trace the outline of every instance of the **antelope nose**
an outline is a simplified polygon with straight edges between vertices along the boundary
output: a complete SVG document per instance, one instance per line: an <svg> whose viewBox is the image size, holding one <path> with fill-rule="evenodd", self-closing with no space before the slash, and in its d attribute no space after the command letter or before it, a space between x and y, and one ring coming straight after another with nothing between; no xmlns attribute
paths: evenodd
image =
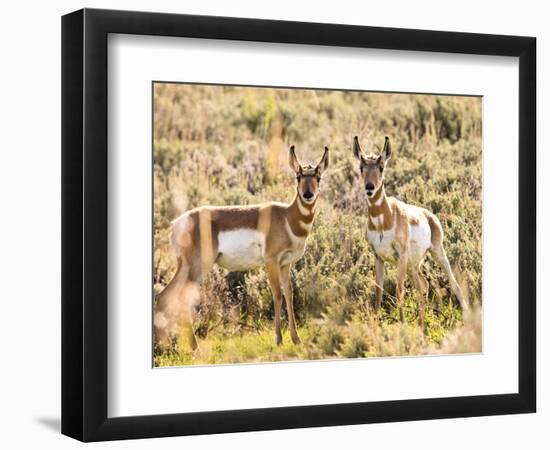
<svg viewBox="0 0 550 450"><path fill-rule="evenodd" d="M367 191L371 191L374 190L374 184L372 183L367 183L366 185L366 189Z"/></svg>
<svg viewBox="0 0 550 450"><path fill-rule="evenodd" d="M314 194L312 192L308 191L306 191L303 195L305 199L309 199L308 200L312 198Z"/></svg>

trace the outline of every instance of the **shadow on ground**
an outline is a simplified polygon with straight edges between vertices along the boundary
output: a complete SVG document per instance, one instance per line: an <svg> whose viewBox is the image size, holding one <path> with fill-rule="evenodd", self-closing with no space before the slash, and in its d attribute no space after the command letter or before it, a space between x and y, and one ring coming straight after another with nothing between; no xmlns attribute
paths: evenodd
<svg viewBox="0 0 550 450"><path fill-rule="evenodd" d="M61 432L61 419L58 417L38 417L40 418L35 418L35 421L51 431L53 431L57 433Z"/></svg>

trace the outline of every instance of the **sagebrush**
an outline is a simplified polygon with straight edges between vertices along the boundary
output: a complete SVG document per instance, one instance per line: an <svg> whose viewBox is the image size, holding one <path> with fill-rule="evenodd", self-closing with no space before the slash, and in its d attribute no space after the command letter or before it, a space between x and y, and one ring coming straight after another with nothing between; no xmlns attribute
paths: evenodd
<svg viewBox="0 0 550 450"><path fill-rule="evenodd" d="M172 277L175 266L169 251L170 221L186 210L201 205L252 204L270 200L291 201L295 193L295 181L287 166L288 147L294 143L303 159L316 159L326 144L331 150L331 166L322 180L319 208L303 259L292 268L296 315L303 344L295 346L286 337L282 346L276 346L272 334L273 304L265 273L261 270L244 273L227 273L216 267L201 284L195 332L199 339L199 349L192 353L183 342L174 352L155 355L155 365L172 365L406 355L481 351L482 262L482 197L481 98L470 97L214 86L156 83L154 89L154 288L157 295ZM374 312L374 258L366 240L366 202L351 149L352 136L356 134L374 150L385 134L391 137L395 154L388 167L385 180L387 194L428 209L439 217L445 233L444 245L459 282L474 309L466 318L449 293L447 279L429 257L422 268L430 284L430 297L426 310L425 331L418 326L417 291L406 288L405 323L401 323L395 301L395 266L387 265L383 308L379 315Z"/></svg>

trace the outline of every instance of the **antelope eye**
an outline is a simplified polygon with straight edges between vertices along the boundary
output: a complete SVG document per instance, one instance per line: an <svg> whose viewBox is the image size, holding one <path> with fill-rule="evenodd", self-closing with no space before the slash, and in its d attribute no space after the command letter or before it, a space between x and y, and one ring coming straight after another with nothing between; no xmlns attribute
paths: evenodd
<svg viewBox="0 0 550 450"><path fill-rule="evenodd" d="M383 166L379 166L379 169L381 173L383 172L384 168Z"/></svg>
<svg viewBox="0 0 550 450"><path fill-rule="evenodd" d="M297 175L296 178L297 181L299 182L301 178L300 175Z"/></svg>
<svg viewBox="0 0 550 450"><path fill-rule="evenodd" d="M319 176L316 177L317 179L318 184L321 180L321 177Z"/></svg>

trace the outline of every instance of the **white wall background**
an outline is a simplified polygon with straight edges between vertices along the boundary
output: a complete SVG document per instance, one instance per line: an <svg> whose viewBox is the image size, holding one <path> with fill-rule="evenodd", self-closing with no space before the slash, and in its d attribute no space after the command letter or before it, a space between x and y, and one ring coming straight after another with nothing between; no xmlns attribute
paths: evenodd
<svg viewBox="0 0 550 450"><path fill-rule="evenodd" d="M96 1L5 2L0 19L0 93L0 158L0 190L2 214L0 220L0 269L2 312L0 323L1 366L0 371L0 443L3 448L72 448L83 445L59 434L60 408L60 15L84 7L106 8L327 22L536 36L538 40L539 257L538 262L539 280L548 272L550 259L542 255L550 250L550 237L541 233L550 226L548 208L543 209L543 198L549 198L550 183L542 180L543 168L550 169L550 155L542 151L544 141L550 141L550 131L545 127L544 106L549 107L550 33L544 3L534 1L486 3L467 0L447 4L437 1L356 2L345 0L324 3L281 0L275 2L206 0L187 2L128 0ZM550 391L544 381L550 375L548 347L550 343L550 331L542 326L550 308L542 300L550 291L539 283L538 336L538 414L528 415L371 425L148 440L95 444L95 448L149 448L154 445L163 448L199 447L204 448L296 448L301 445L322 449L345 445L365 447L444 449L485 448L548 448L550 441L547 430L550 419ZM515 182L512 178L504 189L512 189Z"/></svg>

